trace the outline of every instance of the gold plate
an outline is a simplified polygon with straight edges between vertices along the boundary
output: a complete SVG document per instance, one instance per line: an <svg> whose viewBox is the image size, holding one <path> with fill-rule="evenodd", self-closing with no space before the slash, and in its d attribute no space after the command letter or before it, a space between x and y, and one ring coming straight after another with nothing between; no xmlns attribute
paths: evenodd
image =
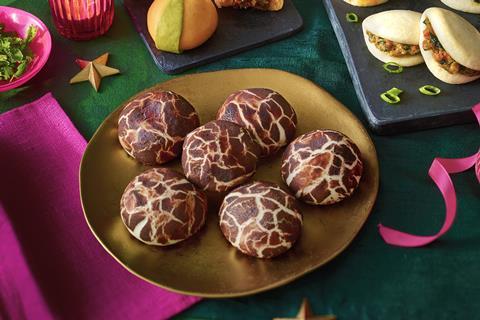
<svg viewBox="0 0 480 320"><path fill-rule="evenodd" d="M303 205L304 225L300 240L288 253L269 261L247 257L228 244L219 229L216 204L212 204L208 214L206 226L194 237L171 247L161 248L148 246L138 241L131 236L121 221L119 205L123 190L133 177L147 169L128 156L119 144L117 137L117 120L123 105L108 116L91 139L83 156L80 172L80 188L82 204L86 219L92 231L102 245L117 261L134 274L154 284L175 292L205 297L235 297L253 294L283 285L325 264L345 249L359 231L366 220L376 200L379 182L379 170L375 148L366 130L355 116L328 93L313 83L299 76L278 70L264 69L241 69L188 75L159 84L158 88L171 90L180 94L193 104L200 115L201 123L214 119L217 110L229 94L238 89L257 87L266 87L280 92L295 108L298 118L298 134L321 128L336 129L351 137L361 150L365 168L359 188L352 197L337 205L322 207ZM281 152L274 157L260 163L254 179L268 180L283 184L280 177ZM167 165L181 171L179 160Z"/></svg>

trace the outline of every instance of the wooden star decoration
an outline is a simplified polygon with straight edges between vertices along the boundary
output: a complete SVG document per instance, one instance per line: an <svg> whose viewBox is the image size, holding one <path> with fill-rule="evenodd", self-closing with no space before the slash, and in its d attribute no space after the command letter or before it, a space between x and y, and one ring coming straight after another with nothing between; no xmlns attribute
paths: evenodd
<svg viewBox="0 0 480 320"><path fill-rule="evenodd" d="M337 320L336 316L332 315L314 316L309 303L307 299L304 299L302 303L301 307L296 317L294 318L275 318L272 320Z"/></svg>
<svg viewBox="0 0 480 320"><path fill-rule="evenodd" d="M70 84L73 84L86 81L89 81L95 90L97 92L98 92L102 78L121 73L118 69L112 68L107 66L108 58L110 53L106 53L91 61L77 59L76 62L82 69L81 71L70 80Z"/></svg>

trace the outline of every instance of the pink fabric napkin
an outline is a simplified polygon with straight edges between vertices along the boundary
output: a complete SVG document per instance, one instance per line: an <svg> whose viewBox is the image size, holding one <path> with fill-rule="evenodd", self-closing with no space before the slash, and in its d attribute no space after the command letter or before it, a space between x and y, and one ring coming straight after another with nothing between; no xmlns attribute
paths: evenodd
<svg viewBox="0 0 480 320"><path fill-rule="evenodd" d="M89 230L81 210L78 186L78 172L80 160L86 143L50 93L34 102L0 115L0 319L165 319L187 308L200 299L171 293L147 283L126 271L105 252Z"/></svg>

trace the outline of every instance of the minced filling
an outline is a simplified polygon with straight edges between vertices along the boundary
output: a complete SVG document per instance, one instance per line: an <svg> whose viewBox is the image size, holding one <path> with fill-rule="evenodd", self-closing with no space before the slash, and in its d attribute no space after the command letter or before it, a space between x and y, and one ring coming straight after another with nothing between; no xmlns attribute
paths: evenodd
<svg viewBox="0 0 480 320"><path fill-rule="evenodd" d="M264 9L264 10L268 9L270 4L270 0L233 0L233 7L244 9L255 7L255 8Z"/></svg>
<svg viewBox="0 0 480 320"><path fill-rule="evenodd" d="M464 66L455 61L445 50L439 41L428 18L424 22L426 27L423 32L424 38L422 45L424 50L432 50L434 59L440 64L440 66L451 74L460 74L473 77L474 76L480 76L480 71L474 70Z"/></svg>
<svg viewBox="0 0 480 320"><path fill-rule="evenodd" d="M368 31L367 30L367 34L370 42L374 44L378 50L386 53L391 56L396 57L412 56L416 55L420 53L420 47L417 45L413 45L398 43L378 36Z"/></svg>

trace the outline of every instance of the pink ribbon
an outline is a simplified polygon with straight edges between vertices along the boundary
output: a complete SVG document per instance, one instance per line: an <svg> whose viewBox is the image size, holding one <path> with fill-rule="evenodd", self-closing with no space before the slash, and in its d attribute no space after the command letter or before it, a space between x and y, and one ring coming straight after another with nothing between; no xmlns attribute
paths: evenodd
<svg viewBox="0 0 480 320"><path fill-rule="evenodd" d="M459 173L467 170L475 166L476 176L480 184L480 149L477 153L469 157L458 159L435 158L429 170L429 175L435 183L442 195L446 206L446 214L444 224L437 234L430 236L420 236L402 232L386 227L380 224L378 226L380 234L386 243L391 245L403 247L420 247L431 243L446 233L452 226L456 216L457 206L457 199L454 186L449 174ZM472 109L480 125L480 102Z"/></svg>

